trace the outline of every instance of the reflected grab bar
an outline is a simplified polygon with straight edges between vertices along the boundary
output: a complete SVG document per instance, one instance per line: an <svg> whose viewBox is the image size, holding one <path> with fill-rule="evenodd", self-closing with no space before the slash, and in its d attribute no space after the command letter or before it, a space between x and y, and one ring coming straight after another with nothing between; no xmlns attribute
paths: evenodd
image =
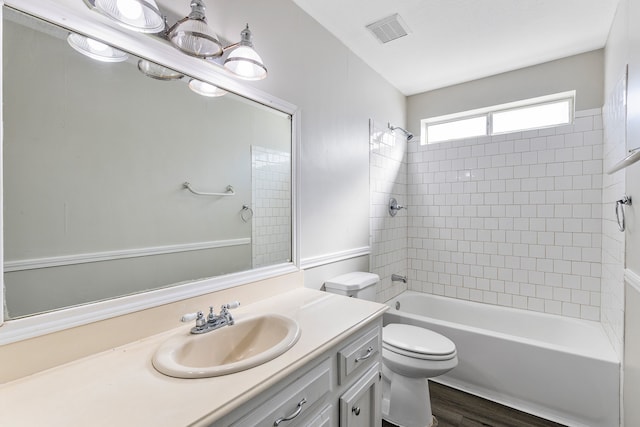
<svg viewBox="0 0 640 427"><path fill-rule="evenodd" d="M190 183L188 182L184 182L183 187L187 189L192 193L196 195L203 196L231 196L235 195L235 191L231 185L226 186L226 192L222 193L210 193L202 192L195 190L192 188Z"/></svg>

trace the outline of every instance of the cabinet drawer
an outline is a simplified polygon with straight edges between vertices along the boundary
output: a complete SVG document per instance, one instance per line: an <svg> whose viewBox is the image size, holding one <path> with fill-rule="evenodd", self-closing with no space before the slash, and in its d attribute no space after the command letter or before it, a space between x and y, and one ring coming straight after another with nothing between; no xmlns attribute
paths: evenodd
<svg viewBox="0 0 640 427"><path fill-rule="evenodd" d="M319 404L324 396L331 391L331 372L329 359L306 373L245 416L230 425L234 427L261 426L274 426L279 419L278 427L290 427L300 425L300 421L305 419Z"/></svg>
<svg viewBox="0 0 640 427"><path fill-rule="evenodd" d="M380 337L381 331L379 327L368 332L345 347L338 352L338 380L339 384L344 384L348 379L357 377L356 372L363 372L365 366L369 366L371 362L379 359L380 351Z"/></svg>

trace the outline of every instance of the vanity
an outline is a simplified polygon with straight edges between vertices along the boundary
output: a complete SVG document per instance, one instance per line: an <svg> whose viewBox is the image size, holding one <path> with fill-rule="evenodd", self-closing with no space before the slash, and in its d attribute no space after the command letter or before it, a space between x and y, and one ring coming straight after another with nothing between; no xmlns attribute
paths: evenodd
<svg viewBox="0 0 640 427"><path fill-rule="evenodd" d="M3 425L20 426L44 425L52 426L99 425L111 426L146 425L186 426L380 426L381 327L384 305L340 296L297 286L280 294L244 305L234 310L234 317L237 322L248 316L279 314L295 320L300 328L300 337L289 350L268 362L240 372L215 377L194 379L175 378L159 373L152 364L153 353L165 342L177 334L189 334L191 323L10 382L0 386L0 419Z"/></svg>

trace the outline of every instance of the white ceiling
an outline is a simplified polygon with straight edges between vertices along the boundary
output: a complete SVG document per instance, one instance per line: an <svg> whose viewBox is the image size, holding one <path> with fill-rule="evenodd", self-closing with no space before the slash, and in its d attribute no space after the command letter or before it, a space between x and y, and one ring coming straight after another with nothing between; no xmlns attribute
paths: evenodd
<svg viewBox="0 0 640 427"><path fill-rule="evenodd" d="M533 65L597 49L604 47L614 15L618 0L292 0L297 4L406 96ZM395 13L399 13L411 31L409 35L384 44L380 43L364 26Z"/></svg>

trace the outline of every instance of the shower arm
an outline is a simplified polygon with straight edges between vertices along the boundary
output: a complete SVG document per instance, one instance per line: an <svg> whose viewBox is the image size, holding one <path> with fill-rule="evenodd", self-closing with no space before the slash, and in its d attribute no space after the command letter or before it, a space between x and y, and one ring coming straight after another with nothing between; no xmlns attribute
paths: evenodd
<svg viewBox="0 0 640 427"><path fill-rule="evenodd" d="M398 130L402 131L405 135L407 139L407 141L411 140L414 136L412 133L403 128L391 125L388 121L388 129L392 131Z"/></svg>

